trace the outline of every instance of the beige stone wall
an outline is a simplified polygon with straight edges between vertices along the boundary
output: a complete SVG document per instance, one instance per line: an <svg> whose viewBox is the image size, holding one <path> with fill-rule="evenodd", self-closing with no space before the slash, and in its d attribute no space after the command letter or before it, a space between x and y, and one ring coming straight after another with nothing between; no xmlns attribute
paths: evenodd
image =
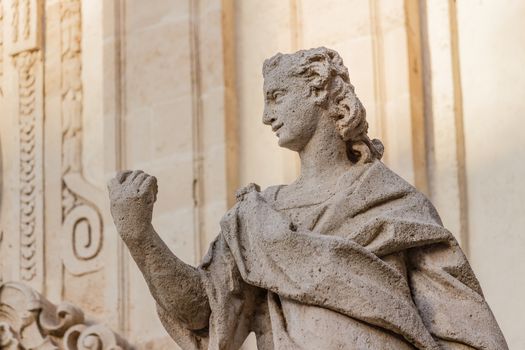
<svg viewBox="0 0 525 350"><path fill-rule="evenodd" d="M385 157L393 167L407 179L414 180L412 161L407 39L403 1L376 2L348 1L294 1L272 1L274 2L236 1L237 92L240 134L240 183L257 182L264 186L272 184L293 181L298 171L296 156L288 151L279 149L271 132L261 123L262 113L262 62L277 52L289 52L304 48L326 46L335 49L340 53L350 70L350 77L360 98L367 109L371 135L383 139L387 150ZM262 142L253 142L255 137Z"/></svg>
<svg viewBox="0 0 525 350"><path fill-rule="evenodd" d="M367 110L371 136L381 138L386 146L385 163L428 194L468 255L512 350L525 348L525 338L522 332L525 286L523 187L525 150L519 132L524 126L525 105L520 95L525 83L520 63L525 60L524 38L520 20L525 14L525 7L517 2L471 2L399 0L323 1L179 0L37 0L26 1L0 0L0 140L1 146L0 279L22 281L41 291L53 302L68 300L79 305L89 314L105 322L141 348L168 349L174 348L156 317L154 305L142 277L114 232L105 193L105 181L119 169L140 168L159 177L160 192L153 222L171 249L187 263L197 263L217 232L219 219L233 200L234 188L253 181L263 186L293 181L298 172L297 156L278 147L270 130L261 123L263 105L261 68L263 60L276 53L323 45L339 51L350 71L350 77Z"/></svg>
<svg viewBox="0 0 525 350"><path fill-rule="evenodd" d="M525 261L523 255L525 248L525 224L524 207L525 187L522 182L525 171L525 145L520 132L525 129L525 100L521 97L525 82L525 71L519 67L525 59L525 33L520 22L525 12L524 2L504 1L499 3L488 2L466 5L458 1L458 27L466 160L468 217L470 260L484 289L485 294L508 339L510 348L517 349L525 347L525 336L523 330L525 307L522 297L525 293Z"/></svg>
<svg viewBox="0 0 525 350"><path fill-rule="evenodd" d="M148 2L134 0L111 3L105 2L102 13L104 25L104 41L110 43L104 53L104 68L107 72L105 87L113 93L106 100L105 118L112 121L111 128L105 135L106 152L105 179L111 177L117 169L141 169L158 177L160 191L154 217L154 224L158 232L175 254L188 263L197 264L218 231L220 216L225 212L235 177L228 173L227 164L235 165L228 152L231 143L225 137L233 130L226 130L226 112L233 108L230 83L225 75L230 62L225 63L228 48L223 42L223 27L223 7L228 5L213 1L157 1L154 7ZM117 289L119 304L119 326L126 330L126 335L136 343L155 344L167 336L156 315L155 306L139 271L120 244L117 250L121 251L116 272L121 281Z"/></svg>

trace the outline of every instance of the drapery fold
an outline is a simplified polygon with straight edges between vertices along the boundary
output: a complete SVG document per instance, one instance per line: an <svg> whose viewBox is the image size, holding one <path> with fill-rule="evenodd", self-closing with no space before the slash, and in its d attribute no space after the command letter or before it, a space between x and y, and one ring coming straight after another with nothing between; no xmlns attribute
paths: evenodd
<svg viewBox="0 0 525 350"><path fill-rule="evenodd" d="M295 223L277 203L278 188L271 188L262 193L251 191L226 214L221 222L221 231L200 268L212 311L208 330L190 331L172 315L167 315L160 310L159 315L174 338L184 349L237 349L252 330L258 334L261 348L270 349L278 348L275 338L277 324L270 318L258 322L265 296L272 295L307 306L320 307L398 336L417 349L479 349L496 350L507 349L505 341L493 316L481 293L479 285L465 257L454 238L442 225L436 211L425 197L378 161L371 164L355 166L340 179L333 197L312 207L309 218Z"/></svg>

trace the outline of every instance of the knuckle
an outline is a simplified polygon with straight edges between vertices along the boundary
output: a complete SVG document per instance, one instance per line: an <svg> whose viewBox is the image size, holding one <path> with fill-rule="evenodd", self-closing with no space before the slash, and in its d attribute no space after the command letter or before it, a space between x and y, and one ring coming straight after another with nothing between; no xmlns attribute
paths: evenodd
<svg viewBox="0 0 525 350"><path fill-rule="evenodd" d="M146 187L149 189L151 189L155 188L156 184L156 181L152 178L148 178L146 183Z"/></svg>

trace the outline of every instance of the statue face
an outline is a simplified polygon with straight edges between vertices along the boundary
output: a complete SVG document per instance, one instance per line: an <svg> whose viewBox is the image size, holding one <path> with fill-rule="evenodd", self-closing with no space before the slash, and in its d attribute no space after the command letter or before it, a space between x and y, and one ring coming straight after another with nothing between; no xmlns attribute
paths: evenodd
<svg viewBox="0 0 525 350"><path fill-rule="evenodd" d="M316 104L313 96L309 96L310 88L304 79L297 77L291 76L286 68L286 62L282 62L278 67L276 67L265 75L264 85L265 103L263 118L263 123L271 126L273 130L278 138L278 144L282 147L299 152L304 148L316 131L320 115L320 109Z"/></svg>

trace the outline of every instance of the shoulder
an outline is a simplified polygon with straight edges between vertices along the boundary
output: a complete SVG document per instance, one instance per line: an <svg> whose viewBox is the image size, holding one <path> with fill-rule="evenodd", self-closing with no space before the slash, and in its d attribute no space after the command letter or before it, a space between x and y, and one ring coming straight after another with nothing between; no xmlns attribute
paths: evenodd
<svg viewBox="0 0 525 350"><path fill-rule="evenodd" d="M346 198L358 212L362 212L374 209L375 212L392 215L399 215L419 221L442 225L441 220L436 210L428 198L420 191L380 161L376 160L366 166L359 177L355 178L353 182L345 182L343 191L348 193Z"/></svg>
<svg viewBox="0 0 525 350"><path fill-rule="evenodd" d="M261 192L261 196L268 202L273 202L275 201L280 190L286 186L287 185L281 184L280 185L276 185L270 186L265 189Z"/></svg>

